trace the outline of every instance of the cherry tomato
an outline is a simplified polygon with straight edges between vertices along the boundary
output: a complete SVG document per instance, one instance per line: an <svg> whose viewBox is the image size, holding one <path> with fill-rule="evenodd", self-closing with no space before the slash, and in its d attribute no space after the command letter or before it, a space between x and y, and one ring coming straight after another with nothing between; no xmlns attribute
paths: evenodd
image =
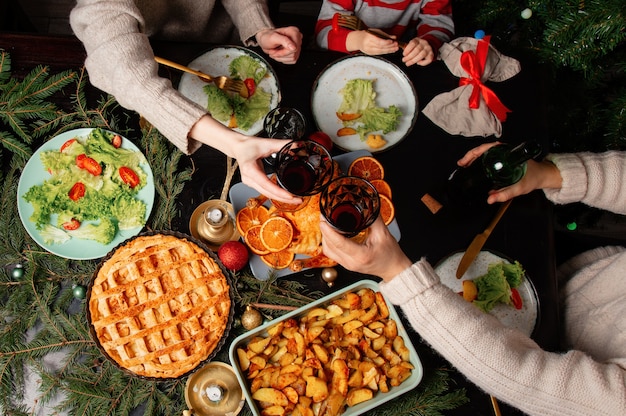
<svg viewBox="0 0 626 416"><path fill-rule="evenodd" d="M518 290L516 288L512 288L511 291L511 300L515 309L521 310L523 306L523 302Z"/></svg>
<svg viewBox="0 0 626 416"><path fill-rule="evenodd" d="M120 176L121 180L128 185L132 188L133 188L139 184L140 180L138 176L135 171L134 171L130 168L125 166L121 166L118 171Z"/></svg>
<svg viewBox="0 0 626 416"><path fill-rule="evenodd" d="M320 131L315 131L317 132L314 132L309 135L309 139L314 141L323 146L329 151L333 148L333 144L332 140L329 135L324 132Z"/></svg>
<svg viewBox="0 0 626 416"><path fill-rule="evenodd" d="M120 148L122 144L122 137L119 135L114 135L114 136L111 140L111 144L116 148Z"/></svg>
<svg viewBox="0 0 626 416"><path fill-rule="evenodd" d="M84 167L84 162L85 158L87 158L86 154L82 153L84 154L81 154L77 155L75 159L76 165L78 168L83 169Z"/></svg>
<svg viewBox="0 0 626 416"><path fill-rule="evenodd" d="M60 148L60 152L63 152L68 148L75 142L76 142L76 139L68 139Z"/></svg>
<svg viewBox="0 0 626 416"><path fill-rule="evenodd" d="M95 159L86 156L82 161L82 165L83 164L82 168L86 170L90 173L95 176L99 176L102 172L102 166Z"/></svg>
<svg viewBox="0 0 626 416"><path fill-rule="evenodd" d="M72 218L72 219L63 223L62 226L65 230L75 230L79 228L81 224L76 218Z"/></svg>
<svg viewBox="0 0 626 416"><path fill-rule="evenodd" d="M248 91L248 97L252 96L255 93L256 89L256 84L253 78L248 78L244 80L244 83Z"/></svg>
<svg viewBox="0 0 626 416"><path fill-rule="evenodd" d="M86 188L84 184L80 182L76 182L72 187L68 193L68 197L73 201L77 201L85 195Z"/></svg>

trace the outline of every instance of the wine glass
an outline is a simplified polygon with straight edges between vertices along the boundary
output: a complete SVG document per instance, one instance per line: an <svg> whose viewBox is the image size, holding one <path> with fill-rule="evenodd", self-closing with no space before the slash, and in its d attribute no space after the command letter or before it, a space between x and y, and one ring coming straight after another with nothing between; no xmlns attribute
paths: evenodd
<svg viewBox="0 0 626 416"><path fill-rule="evenodd" d="M302 139L306 131L306 120L302 113L296 109L287 107L275 107L265 116L263 125L266 136L270 138L293 140L297 140ZM272 167L276 160L276 153L269 157L267 157L263 160Z"/></svg>
<svg viewBox="0 0 626 416"><path fill-rule="evenodd" d="M331 155L325 147L311 140L293 140L286 144L277 154L275 166L276 177L279 185L293 194L302 197L310 196L320 192L332 179L333 171L333 161Z"/></svg>
<svg viewBox="0 0 626 416"><path fill-rule="evenodd" d="M331 181L325 189L321 192L319 201L321 213L329 224L339 232L347 237L355 236L368 227L376 220L380 211L380 198L376 189L370 182L362 178L353 176L342 176Z"/></svg>

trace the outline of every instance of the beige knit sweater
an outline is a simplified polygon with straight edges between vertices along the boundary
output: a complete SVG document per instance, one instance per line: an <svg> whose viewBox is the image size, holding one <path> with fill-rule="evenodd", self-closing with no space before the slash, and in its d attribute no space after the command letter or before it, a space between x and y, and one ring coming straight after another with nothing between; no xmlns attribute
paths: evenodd
<svg viewBox="0 0 626 416"><path fill-rule="evenodd" d="M70 16L70 22L75 34L83 43L87 52L86 67L92 84L115 97L122 106L139 113L185 153L191 153L199 147L200 143L187 137L191 128L207 111L183 96L171 85L169 80L159 77L157 73L158 69L149 41L149 37L171 40L198 41L220 44L236 42L237 35L245 45L252 45L254 35L261 30L274 27L269 17L266 0L78 0Z"/></svg>
<svg viewBox="0 0 626 416"><path fill-rule="evenodd" d="M487 392L531 415L626 416L626 251L623 247L606 247L587 252L573 259L560 270L562 277L561 292L566 343L563 354L543 351L535 342L520 332L503 327L493 316L485 314L444 286L427 261L419 261L387 283L381 283L380 289L394 304L399 305L419 334L470 380ZM569 154L548 156L560 170L563 178L562 190L545 191L548 198L559 204L581 201L589 205L626 215L626 153L608 152L601 154Z"/></svg>

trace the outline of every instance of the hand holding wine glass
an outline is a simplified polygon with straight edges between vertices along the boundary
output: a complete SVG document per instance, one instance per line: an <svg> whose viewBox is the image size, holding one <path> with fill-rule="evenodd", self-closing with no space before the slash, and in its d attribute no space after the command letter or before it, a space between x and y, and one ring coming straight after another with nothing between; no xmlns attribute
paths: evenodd
<svg viewBox="0 0 626 416"><path fill-rule="evenodd" d="M320 192L330 181L333 175L333 160L327 149L314 141L306 140L295 140L289 142L281 149L277 155L275 167L276 175L279 185L290 192L295 195L304 197L313 195Z"/></svg>
<svg viewBox="0 0 626 416"><path fill-rule="evenodd" d="M380 214L380 198L374 186L368 181L362 178L353 176L343 176L332 180L320 195L320 211L327 222L340 233L348 237L355 236L372 224Z"/></svg>

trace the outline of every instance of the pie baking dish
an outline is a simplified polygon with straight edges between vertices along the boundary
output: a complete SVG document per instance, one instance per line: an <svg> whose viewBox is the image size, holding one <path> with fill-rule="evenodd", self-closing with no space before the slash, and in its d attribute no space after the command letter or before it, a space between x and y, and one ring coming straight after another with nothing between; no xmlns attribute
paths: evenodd
<svg viewBox="0 0 626 416"><path fill-rule="evenodd" d="M169 232L152 232L142 234L126 241L108 254L99 265L88 288L87 311L91 334L103 354L119 368L137 376L154 379L178 378L188 374L215 355L223 345L232 324L234 306L230 276L215 254L200 242L184 234Z"/></svg>

